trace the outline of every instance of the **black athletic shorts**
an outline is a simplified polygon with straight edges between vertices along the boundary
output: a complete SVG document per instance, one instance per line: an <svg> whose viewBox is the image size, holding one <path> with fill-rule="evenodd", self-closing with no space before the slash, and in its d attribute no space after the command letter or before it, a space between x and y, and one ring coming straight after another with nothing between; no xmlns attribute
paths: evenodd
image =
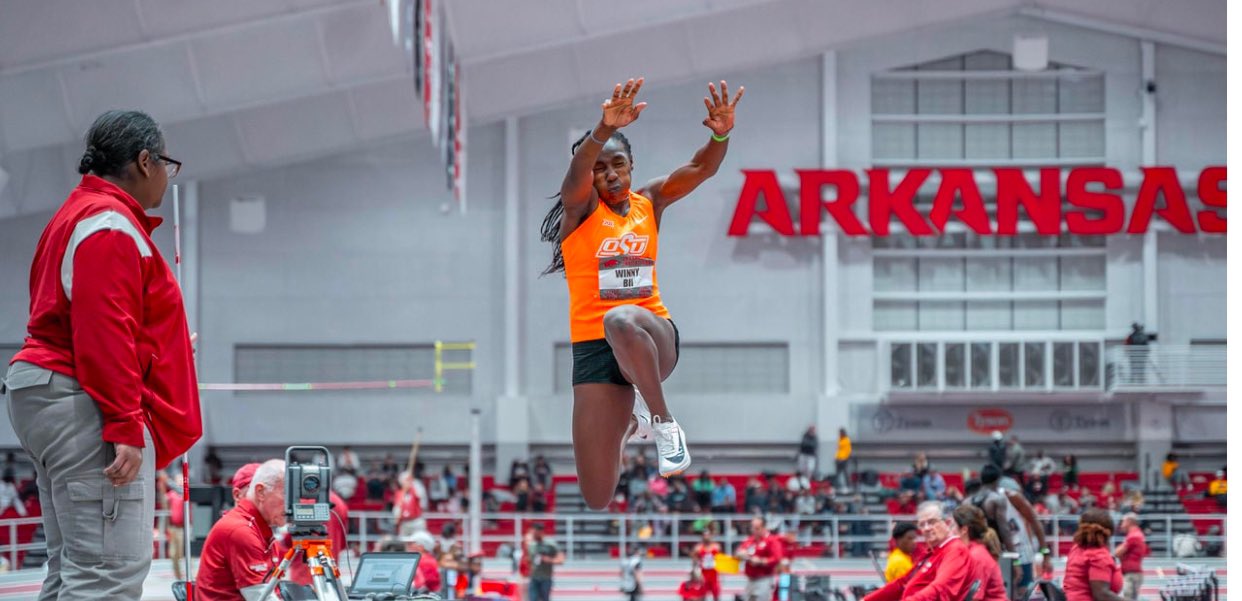
<svg viewBox="0 0 1242 601"><path fill-rule="evenodd" d="M610 383L625 386L633 385L623 375L612 349L606 339L597 339L572 343L573 358L572 379L573 385L588 383ZM676 325L670 318L669 323L673 326L675 338L675 347L678 360L680 352L680 335Z"/></svg>

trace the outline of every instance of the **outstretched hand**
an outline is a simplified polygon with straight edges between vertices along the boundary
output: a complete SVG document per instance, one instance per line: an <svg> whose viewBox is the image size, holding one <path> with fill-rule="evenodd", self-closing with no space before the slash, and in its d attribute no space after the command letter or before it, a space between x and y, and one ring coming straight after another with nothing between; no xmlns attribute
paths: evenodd
<svg viewBox="0 0 1242 601"><path fill-rule="evenodd" d="M733 128L735 107L743 95L745 90L744 86L740 87L736 97L730 102L726 82L721 79L719 95L714 84L709 82L710 98L705 97L704 101L708 114L707 118L703 121L703 125L711 129L715 135L722 136L728 133Z"/></svg>
<svg viewBox="0 0 1242 601"><path fill-rule="evenodd" d="M601 108L603 112L601 121L604 126L618 129L624 127L637 119L642 111L647 106L646 102L634 104L634 99L645 80L641 77L636 80L631 78L624 85L620 83L616 84L612 96L604 101Z"/></svg>

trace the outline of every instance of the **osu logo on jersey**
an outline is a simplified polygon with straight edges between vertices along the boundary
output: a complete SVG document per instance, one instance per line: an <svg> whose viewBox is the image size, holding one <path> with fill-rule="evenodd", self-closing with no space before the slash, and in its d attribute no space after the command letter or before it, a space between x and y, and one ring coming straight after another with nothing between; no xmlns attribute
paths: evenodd
<svg viewBox="0 0 1242 601"><path fill-rule="evenodd" d="M649 240L649 236L638 236L631 232L628 232L619 237L610 237L603 240L596 254L598 258L610 257L622 255L642 255L646 250Z"/></svg>

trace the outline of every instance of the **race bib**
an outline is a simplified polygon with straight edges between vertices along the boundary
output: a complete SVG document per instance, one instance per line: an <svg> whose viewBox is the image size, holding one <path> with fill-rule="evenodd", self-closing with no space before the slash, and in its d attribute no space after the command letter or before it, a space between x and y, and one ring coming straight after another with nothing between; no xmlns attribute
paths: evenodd
<svg viewBox="0 0 1242 601"><path fill-rule="evenodd" d="M643 257L624 255L599 259L599 297L604 300L617 300L646 298L654 295L654 260Z"/></svg>
<svg viewBox="0 0 1242 601"><path fill-rule="evenodd" d="M715 553L706 553L703 558L702 567L704 569L715 570Z"/></svg>

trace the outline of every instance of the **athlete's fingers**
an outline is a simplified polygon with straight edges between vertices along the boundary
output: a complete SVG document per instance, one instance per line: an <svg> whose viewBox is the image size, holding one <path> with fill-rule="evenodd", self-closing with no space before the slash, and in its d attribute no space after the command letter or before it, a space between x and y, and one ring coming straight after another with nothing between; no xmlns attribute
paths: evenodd
<svg viewBox="0 0 1242 601"><path fill-rule="evenodd" d="M730 105L735 107L742 97L744 93L745 87L741 86L739 89L736 97Z"/></svg>
<svg viewBox="0 0 1242 601"><path fill-rule="evenodd" d="M709 90L711 97L713 101L713 105L717 106L720 105L721 101L714 84L715 83L709 82Z"/></svg>
<svg viewBox="0 0 1242 601"><path fill-rule="evenodd" d="M631 97L636 96L639 90L642 86L644 82L644 78L640 76L637 80L635 85L631 92Z"/></svg>
<svg viewBox="0 0 1242 601"><path fill-rule="evenodd" d="M620 98L622 91L622 83L617 83L612 94L612 98Z"/></svg>
<svg viewBox="0 0 1242 601"><path fill-rule="evenodd" d="M720 85L720 91L723 104L728 105L729 103L729 96L728 91L727 84L725 80L721 80Z"/></svg>
<svg viewBox="0 0 1242 601"><path fill-rule="evenodd" d="M647 102L642 102L635 105L634 110L634 119L637 119L639 115L647 106Z"/></svg>
<svg viewBox="0 0 1242 601"><path fill-rule="evenodd" d="M622 90L621 98L627 98L631 96L631 91L635 82L632 78L626 81L624 88Z"/></svg>

